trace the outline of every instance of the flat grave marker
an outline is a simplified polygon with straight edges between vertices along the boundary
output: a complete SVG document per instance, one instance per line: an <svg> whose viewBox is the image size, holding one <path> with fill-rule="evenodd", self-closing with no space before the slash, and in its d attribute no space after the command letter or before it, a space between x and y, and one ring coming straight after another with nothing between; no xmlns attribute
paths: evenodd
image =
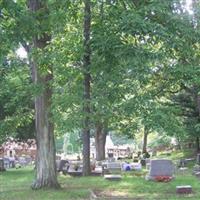
<svg viewBox="0 0 200 200"><path fill-rule="evenodd" d="M180 186L176 186L176 193L179 194L191 194L192 192L192 186L190 185L184 185Z"/></svg>

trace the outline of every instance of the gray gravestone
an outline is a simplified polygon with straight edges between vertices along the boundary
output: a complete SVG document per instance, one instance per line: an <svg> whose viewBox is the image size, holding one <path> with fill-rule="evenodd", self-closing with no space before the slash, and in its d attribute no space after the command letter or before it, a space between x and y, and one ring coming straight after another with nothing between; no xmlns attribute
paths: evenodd
<svg viewBox="0 0 200 200"><path fill-rule="evenodd" d="M149 180L153 180L158 176L168 176L172 177L174 173L174 166L171 160L165 159L158 159L156 160L151 160L150 163L150 169L149 173L146 178Z"/></svg>
<svg viewBox="0 0 200 200"><path fill-rule="evenodd" d="M120 162L106 162L102 164L102 168L103 174L121 174L121 171L122 167Z"/></svg>
<svg viewBox="0 0 200 200"><path fill-rule="evenodd" d="M5 171L4 165L4 161L3 158L0 158L0 172L3 171Z"/></svg>
<svg viewBox="0 0 200 200"><path fill-rule="evenodd" d="M188 194L192 193L192 186L190 185L185 185L181 186L176 186L176 193L179 194Z"/></svg>
<svg viewBox="0 0 200 200"><path fill-rule="evenodd" d="M117 181L121 180L123 178L121 177L123 176L119 175L114 174L116 175L110 174L112 175L104 175L104 177L106 180Z"/></svg>
<svg viewBox="0 0 200 200"><path fill-rule="evenodd" d="M197 154L197 164L200 164L200 154Z"/></svg>
<svg viewBox="0 0 200 200"><path fill-rule="evenodd" d="M110 173L112 174L116 173L114 174L118 173L121 173L121 168L122 170L121 163L117 162L108 162L107 164L107 168Z"/></svg>
<svg viewBox="0 0 200 200"><path fill-rule="evenodd" d="M10 162L9 158L5 157L3 158L4 164L4 168L6 168L6 169L10 167Z"/></svg>
<svg viewBox="0 0 200 200"><path fill-rule="evenodd" d="M200 173L200 166L199 165L195 165L193 168L193 175L197 175L195 174Z"/></svg>
<svg viewBox="0 0 200 200"><path fill-rule="evenodd" d="M59 161L58 162L58 172L59 172L63 171L65 167L66 167L68 171L69 165L69 161L67 160L61 160Z"/></svg>

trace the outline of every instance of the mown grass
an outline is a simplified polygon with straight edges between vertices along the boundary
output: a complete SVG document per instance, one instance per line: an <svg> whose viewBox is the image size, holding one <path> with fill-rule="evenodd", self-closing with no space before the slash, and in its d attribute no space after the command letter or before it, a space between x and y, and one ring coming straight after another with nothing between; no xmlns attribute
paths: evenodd
<svg viewBox="0 0 200 200"><path fill-rule="evenodd" d="M190 149L187 149L183 151L182 150L178 150L170 152L168 156L166 152L162 153L164 152L162 152L157 155L157 158L165 158L167 157L168 159L177 160L185 158L196 158L196 152L195 154L194 150Z"/></svg>
<svg viewBox="0 0 200 200"><path fill-rule="evenodd" d="M13 169L0 173L0 200L79 200L83 200L89 199L90 194L90 190L103 191L117 195L121 194L127 197L131 197L133 199L149 200L153 200L157 199L162 200L166 199L169 200L178 200L189 199L196 200L200 199L200 180L195 177L191 175L191 171L186 172L184 175L180 174L177 174L175 179L168 183L163 183L148 181L145 180L144 177L140 177L134 176L134 172L124 173L122 181L116 182L111 182L103 179L103 177L74 177L59 175L59 181L63 189L57 190L41 190L33 191L30 187L32 181L34 177L33 169L29 168ZM193 193L189 195L176 195L176 185L186 185L190 184L193 188Z"/></svg>

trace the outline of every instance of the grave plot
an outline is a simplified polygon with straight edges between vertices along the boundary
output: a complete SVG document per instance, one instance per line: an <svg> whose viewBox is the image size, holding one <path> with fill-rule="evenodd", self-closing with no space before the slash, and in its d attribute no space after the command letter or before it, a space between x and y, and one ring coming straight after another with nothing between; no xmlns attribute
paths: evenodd
<svg viewBox="0 0 200 200"><path fill-rule="evenodd" d="M151 160L150 166L150 170L146 177L147 180L155 180L159 181L163 180L164 182L167 181L171 180L171 179L174 175L174 166L171 160L163 159L157 159L155 160Z"/></svg>
<svg viewBox="0 0 200 200"><path fill-rule="evenodd" d="M107 180L113 180L117 181L122 179L121 172L121 163L119 162L108 162L106 165L106 169L104 169L104 178Z"/></svg>
<svg viewBox="0 0 200 200"><path fill-rule="evenodd" d="M179 194L191 194L192 192L192 186L190 185L183 185L179 186L176 186L176 193Z"/></svg>
<svg viewBox="0 0 200 200"><path fill-rule="evenodd" d="M120 191L108 189L109 190L100 190L96 189L98 190L91 190L90 193L90 200L104 200L102 199L107 200L133 200L133 198L133 197L130 197L127 190ZM135 197L137 198L134 198L134 200L145 200L141 197L142 198L138 197Z"/></svg>

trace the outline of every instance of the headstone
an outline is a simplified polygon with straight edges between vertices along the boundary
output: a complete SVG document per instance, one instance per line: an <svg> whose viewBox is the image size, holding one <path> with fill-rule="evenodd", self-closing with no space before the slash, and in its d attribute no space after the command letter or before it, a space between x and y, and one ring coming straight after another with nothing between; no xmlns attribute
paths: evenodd
<svg viewBox="0 0 200 200"><path fill-rule="evenodd" d="M158 151L154 150L152 152L152 157L153 157L157 156L157 152Z"/></svg>
<svg viewBox="0 0 200 200"><path fill-rule="evenodd" d="M132 168L133 169L137 171L138 171L142 170L142 166L141 163L133 163L131 164Z"/></svg>
<svg viewBox="0 0 200 200"><path fill-rule="evenodd" d="M19 157L18 159L18 163L22 166L26 166L27 165L27 161L26 161L25 157Z"/></svg>
<svg viewBox="0 0 200 200"><path fill-rule="evenodd" d="M15 158L14 157L10 157L9 160L9 164L11 168L14 168L15 166Z"/></svg>
<svg viewBox="0 0 200 200"><path fill-rule="evenodd" d="M108 153L108 161L110 162L114 162L115 161L114 154L112 153Z"/></svg>
<svg viewBox="0 0 200 200"><path fill-rule="evenodd" d="M173 177L174 171L174 166L171 160L165 159L158 159L154 160L151 160L150 163L150 169L149 173L146 177L147 180L155 180L156 177L162 176L166 176Z"/></svg>
<svg viewBox="0 0 200 200"><path fill-rule="evenodd" d="M58 172L59 172L63 171L65 166L66 166L68 170L69 166L69 161L67 160L60 160L60 162L58 164Z"/></svg>
<svg viewBox="0 0 200 200"><path fill-rule="evenodd" d="M179 167L179 171L181 174L185 174L188 170L188 168L186 167L181 167L180 169Z"/></svg>
<svg viewBox="0 0 200 200"><path fill-rule="evenodd" d="M197 175L195 174L200 172L200 166L199 165L195 165L193 168L193 175Z"/></svg>
<svg viewBox="0 0 200 200"><path fill-rule="evenodd" d="M72 176L82 176L82 167L81 166L77 167L76 166L74 163L72 164L70 164L68 169L66 173Z"/></svg>
<svg viewBox="0 0 200 200"><path fill-rule="evenodd" d="M121 173L121 163L119 162L108 162L107 164L107 168L110 173Z"/></svg>
<svg viewBox="0 0 200 200"><path fill-rule="evenodd" d="M113 158L114 156L114 154L112 153L108 153L108 158Z"/></svg>
<svg viewBox="0 0 200 200"><path fill-rule="evenodd" d="M145 159L141 159L140 162L142 166L146 166L146 162Z"/></svg>
<svg viewBox="0 0 200 200"><path fill-rule="evenodd" d="M146 158L145 161L146 164L150 164L150 159L148 158Z"/></svg>
<svg viewBox="0 0 200 200"><path fill-rule="evenodd" d="M200 177L200 172L196 172L195 174L199 179Z"/></svg>
<svg viewBox="0 0 200 200"><path fill-rule="evenodd" d="M102 166L102 170L103 174L121 174L122 166L121 167L121 162L105 162Z"/></svg>
<svg viewBox="0 0 200 200"><path fill-rule="evenodd" d="M195 158L189 158L185 159L186 163L190 162L195 161Z"/></svg>
<svg viewBox="0 0 200 200"><path fill-rule="evenodd" d="M30 165L32 163L32 159L31 156L27 156L25 157L26 163Z"/></svg>
<svg viewBox="0 0 200 200"><path fill-rule="evenodd" d="M122 178L122 176L120 175L115 175L117 174L113 175L115 174L110 174L108 175L104 175L104 177L106 180L117 181L121 180Z"/></svg>
<svg viewBox="0 0 200 200"><path fill-rule="evenodd" d="M1 157L0 160L0 172L3 171L5 171L4 165L4 161Z"/></svg>
<svg viewBox="0 0 200 200"><path fill-rule="evenodd" d="M115 162L117 160L113 157L109 158L108 157L108 162Z"/></svg>
<svg viewBox="0 0 200 200"><path fill-rule="evenodd" d="M150 170L150 163L147 163L146 166L146 170Z"/></svg>
<svg viewBox="0 0 200 200"><path fill-rule="evenodd" d="M182 168L186 166L186 162L185 159L180 159L178 167Z"/></svg>
<svg viewBox="0 0 200 200"><path fill-rule="evenodd" d="M6 169L10 167L10 162L9 158L5 157L3 158L4 164L4 168L6 168Z"/></svg>
<svg viewBox="0 0 200 200"><path fill-rule="evenodd" d="M149 170L150 168L150 161L152 161L148 158L146 158L145 161L146 165L146 169Z"/></svg>
<svg viewBox="0 0 200 200"><path fill-rule="evenodd" d="M133 157L133 162L138 162L139 160L140 159L136 156Z"/></svg>
<svg viewBox="0 0 200 200"><path fill-rule="evenodd" d="M185 185L181 186L176 186L176 193L179 194L188 194L192 193L192 186L190 185Z"/></svg>

